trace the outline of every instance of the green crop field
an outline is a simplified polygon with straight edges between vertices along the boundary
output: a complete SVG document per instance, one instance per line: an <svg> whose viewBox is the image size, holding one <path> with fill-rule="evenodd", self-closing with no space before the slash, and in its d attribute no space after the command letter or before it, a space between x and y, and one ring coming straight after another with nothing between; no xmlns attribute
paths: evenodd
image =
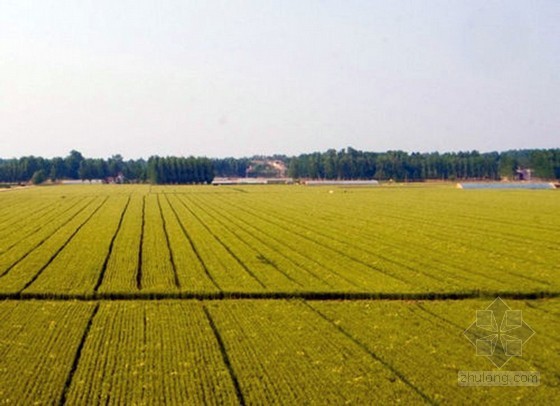
<svg viewBox="0 0 560 406"><path fill-rule="evenodd" d="M387 185L374 188L283 186L170 186L122 185L53 186L11 190L0 192L0 404L397 404L559 403L560 399L560 192L555 190L463 190L437 185ZM522 351L511 356L501 369L468 340L466 331L498 296L535 332L522 338ZM459 371L532 371L540 373L539 386L459 386ZM516 334L509 324L507 335L500 330L498 341Z"/></svg>

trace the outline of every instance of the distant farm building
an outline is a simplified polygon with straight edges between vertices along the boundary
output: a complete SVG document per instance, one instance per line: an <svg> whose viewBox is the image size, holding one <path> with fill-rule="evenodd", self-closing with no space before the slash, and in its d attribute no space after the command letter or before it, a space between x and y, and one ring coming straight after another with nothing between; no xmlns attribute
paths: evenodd
<svg viewBox="0 0 560 406"><path fill-rule="evenodd" d="M212 185L260 185L283 184L292 184L294 179L290 178L229 178L213 178Z"/></svg>
<svg viewBox="0 0 560 406"><path fill-rule="evenodd" d="M474 182L466 182L464 183L458 183L456 188L465 189L555 189L555 185L553 183L539 182L482 182L478 183Z"/></svg>
<svg viewBox="0 0 560 406"><path fill-rule="evenodd" d="M532 169L526 168L517 168L515 172L515 180L522 181L531 181L532 175Z"/></svg>
<svg viewBox="0 0 560 406"><path fill-rule="evenodd" d="M100 184L104 183L104 180L102 179L81 180L66 179L68 180L62 180L60 183L64 185L85 185L96 184Z"/></svg>
<svg viewBox="0 0 560 406"><path fill-rule="evenodd" d="M376 180L308 180L303 183L309 186L376 186L380 183Z"/></svg>

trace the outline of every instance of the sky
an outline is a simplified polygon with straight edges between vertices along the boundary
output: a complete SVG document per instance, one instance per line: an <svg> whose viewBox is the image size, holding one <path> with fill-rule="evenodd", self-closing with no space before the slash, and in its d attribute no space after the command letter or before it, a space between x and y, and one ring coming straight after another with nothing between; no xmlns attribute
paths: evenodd
<svg viewBox="0 0 560 406"><path fill-rule="evenodd" d="M302 153L349 147L370 151L401 150L411 152L560 148L560 0L393 0L285 0L188 0L1 0L0 5L0 157L41 156L65 156L74 148L89 157L107 157L119 153L128 158L171 155L220 157Z"/></svg>

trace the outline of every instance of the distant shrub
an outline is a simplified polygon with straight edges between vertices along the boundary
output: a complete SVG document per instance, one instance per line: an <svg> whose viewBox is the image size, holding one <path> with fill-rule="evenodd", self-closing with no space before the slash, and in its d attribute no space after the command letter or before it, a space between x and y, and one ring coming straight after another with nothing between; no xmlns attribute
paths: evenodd
<svg viewBox="0 0 560 406"><path fill-rule="evenodd" d="M38 185L43 183L45 182L47 178L45 172L42 170L37 170L39 171L35 171L32 177L31 181L34 185Z"/></svg>

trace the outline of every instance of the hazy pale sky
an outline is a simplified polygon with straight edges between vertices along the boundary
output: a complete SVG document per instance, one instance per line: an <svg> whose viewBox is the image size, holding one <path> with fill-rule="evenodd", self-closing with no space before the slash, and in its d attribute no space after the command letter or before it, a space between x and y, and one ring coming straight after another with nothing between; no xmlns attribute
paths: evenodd
<svg viewBox="0 0 560 406"><path fill-rule="evenodd" d="M560 147L560 0L419 0L401 1L371 0L223 1L201 0L0 0L0 158L26 155L65 156L73 148L90 157L106 157L119 152L128 159L154 155L243 156L278 153L291 154L351 146L362 150L446 151Z"/></svg>

